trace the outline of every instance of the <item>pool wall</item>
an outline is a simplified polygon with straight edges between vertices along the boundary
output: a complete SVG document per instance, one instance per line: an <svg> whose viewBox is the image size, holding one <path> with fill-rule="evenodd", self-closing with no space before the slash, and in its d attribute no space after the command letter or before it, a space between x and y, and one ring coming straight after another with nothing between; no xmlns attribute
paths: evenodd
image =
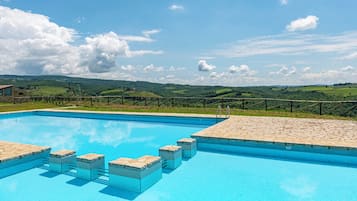
<svg viewBox="0 0 357 201"><path fill-rule="evenodd" d="M169 123L182 124L188 124L208 126L213 125L226 119L224 118L202 117L186 117L170 116L148 115L124 114L118 114L83 112L74 112L68 111L64 112L56 111L33 111L32 115L47 116L63 117L78 118L98 119L109 120L135 121L148 122Z"/></svg>
<svg viewBox="0 0 357 201"><path fill-rule="evenodd" d="M353 166L357 166L357 149L346 148L338 147L333 147L309 145L285 143L278 143L257 141L241 140L223 139L204 137L195 137L198 142L198 149L202 151L210 151L230 153L237 154L243 154L253 156L258 156L281 159L296 160L311 162L326 163L331 164Z"/></svg>
<svg viewBox="0 0 357 201"><path fill-rule="evenodd" d="M50 152L50 148L42 152L36 153L30 155L26 155L19 158L16 158L4 161L1 161L0 166L0 179L29 169L42 165L47 159L49 155Z"/></svg>

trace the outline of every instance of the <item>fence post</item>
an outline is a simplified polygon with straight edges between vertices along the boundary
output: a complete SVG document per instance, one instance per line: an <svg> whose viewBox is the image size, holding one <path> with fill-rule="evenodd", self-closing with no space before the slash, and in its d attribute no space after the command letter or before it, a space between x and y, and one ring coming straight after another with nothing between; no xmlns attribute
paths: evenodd
<svg viewBox="0 0 357 201"><path fill-rule="evenodd" d="M266 98L264 101L265 103L265 111L269 110L268 109L268 106Z"/></svg>
<svg viewBox="0 0 357 201"><path fill-rule="evenodd" d="M203 102L203 107L206 108L206 99L204 97Z"/></svg>
<svg viewBox="0 0 357 201"><path fill-rule="evenodd" d="M245 101L246 100L242 99L242 108L244 111L245 107Z"/></svg>
<svg viewBox="0 0 357 201"><path fill-rule="evenodd" d="M290 101L290 112L293 112L293 101Z"/></svg>
<svg viewBox="0 0 357 201"><path fill-rule="evenodd" d="M111 98L107 97L107 105L109 105L110 99Z"/></svg>
<svg viewBox="0 0 357 201"><path fill-rule="evenodd" d="M145 102L145 106L147 106L147 97L144 98Z"/></svg>
<svg viewBox="0 0 357 201"><path fill-rule="evenodd" d="M121 103L123 106L124 102L124 96L122 96L121 99Z"/></svg>
<svg viewBox="0 0 357 201"><path fill-rule="evenodd" d="M322 102L320 102L319 105L319 114L322 115Z"/></svg>
<svg viewBox="0 0 357 201"><path fill-rule="evenodd" d="M174 107L174 98L171 98L171 107Z"/></svg>
<svg viewBox="0 0 357 201"><path fill-rule="evenodd" d="M157 98L157 106L160 107L160 98Z"/></svg>
<svg viewBox="0 0 357 201"><path fill-rule="evenodd" d="M93 97L90 97L90 101L92 107L93 105Z"/></svg>

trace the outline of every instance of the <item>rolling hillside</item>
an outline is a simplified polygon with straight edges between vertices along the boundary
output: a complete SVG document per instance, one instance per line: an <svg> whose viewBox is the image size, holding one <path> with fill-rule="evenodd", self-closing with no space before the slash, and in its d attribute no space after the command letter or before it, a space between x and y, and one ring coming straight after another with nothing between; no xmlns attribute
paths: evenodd
<svg viewBox="0 0 357 201"><path fill-rule="evenodd" d="M108 96L120 95L129 96L156 97L221 97L252 98L270 98L293 99L318 100L357 100L357 84L339 84L327 86L267 86L245 87L204 86L199 86L172 84L162 84L139 81L135 82L129 81L107 80L78 78L61 76L28 76L0 75L0 84L12 84L25 95L42 96L99 96L97 95Z"/></svg>

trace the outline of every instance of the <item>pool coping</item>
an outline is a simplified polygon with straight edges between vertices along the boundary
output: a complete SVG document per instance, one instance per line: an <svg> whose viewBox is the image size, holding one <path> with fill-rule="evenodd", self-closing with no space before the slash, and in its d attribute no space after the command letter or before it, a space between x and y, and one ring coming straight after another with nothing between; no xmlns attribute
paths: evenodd
<svg viewBox="0 0 357 201"><path fill-rule="evenodd" d="M254 146L260 145L264 146L268 144L274 144L278 146L284 145L285 146L293 145L311 147L318 147L330 149L338 149L353 150L357 150L357 141L352 142L348 143L349 142L334 141L332 140L318 141L318 139L307 139L296 137L295 139L287 135L286 138L282 138L282 136L277 137L273 131L271 136L265 136L263 137L259 135L261 133L256 133L255 132L256 136L252 137L252 135L247 135L239 129L240 124L236 123L240 118L259 118L282 119L302 120L299 118L275 117L254 117L232 116L232 117L200 131L192 135L193 138L195 138L200 142L204 141L205 143L224 144L230 145L235 144L240 144L243 142L256 144ZM321 120L317 119L303 118L303 120L308 121L323 122L352 123L357 129L357 122L352 121L348 120ZM227 128L225 131L221 130ZM355 135L357 136L357 132Z"/></svg>

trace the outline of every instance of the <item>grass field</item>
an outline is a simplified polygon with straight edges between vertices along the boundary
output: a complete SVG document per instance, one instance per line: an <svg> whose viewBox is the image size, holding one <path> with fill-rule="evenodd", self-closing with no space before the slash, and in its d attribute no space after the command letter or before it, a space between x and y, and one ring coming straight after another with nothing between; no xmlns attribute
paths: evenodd
<svg viewBox="0 0 357 201"><path fill-rule="evenodd" d="M321 92L331 96L348 97L353 96L357 96L357 87L352 87L334 86L305 86L307 87L289 88L289 91L299 91L297 90L306 91L312 91Z"/></svg>
<svg viewBox="0 0 357 201"><path fill-rule="evenodd" d="M62 87L46 86L39 86L39 87L30 91L30 94L34 96L56 96L63 95L67 94L67 88Z"/></svg>
<svg viewBox="0 0 357 201"><path fill-rule="evenodd" d="M4 103L0 103L0 112L18 111L23 110L41 109L50 108L52 108L59 107L53 104L45 103L32 103L32 102L30 103L12 104Z"/></svg>
<svg viewBox="0 0 357 201"><path fill-rule="evenodd" d="M216 108L204 108L182 107L163 107L143 106L121 105L102 105L100 106L79 106L68 108L62 107L63 109L69 109L95 111L112 111L135 112L144 112L151 113L149 112L162 113L177 113L200 114L209 114L216 115ZM357 117L346 117L326 115L320 115L307 113L295 112L291 113L291 112L268 110L270 111L258 110L251 110L231 109L231 115L259 116L289 117L304 118L330 119L353 120L357 120ZM36 109L55 108L61 108L61 107L53 104L45 103L34 103L29 103L14 104L4 103L0 103L0 112L4 112L26 110ZM223 110L223 115L226 112Z"/></svg>

